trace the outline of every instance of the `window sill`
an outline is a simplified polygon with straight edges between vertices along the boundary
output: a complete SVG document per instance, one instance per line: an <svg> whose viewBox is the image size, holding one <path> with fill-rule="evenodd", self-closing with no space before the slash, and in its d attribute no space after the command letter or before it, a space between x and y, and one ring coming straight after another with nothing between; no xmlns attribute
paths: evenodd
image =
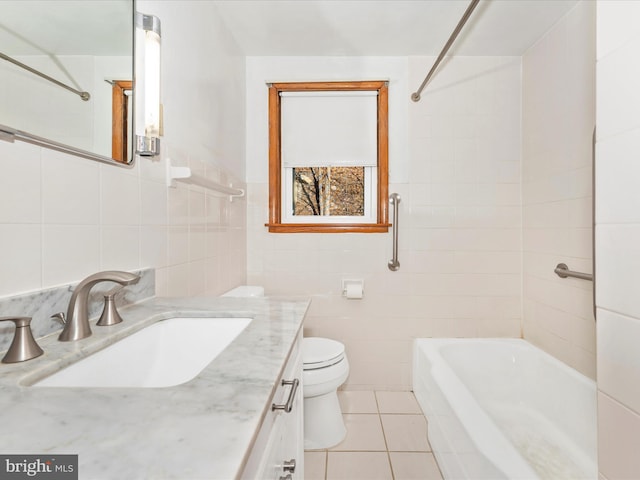
<svg viewBox="0 0 640 480"><path fill-rule="evenodd" d="M383 233L387 233L391 224L367 224L329 223L325 224L309 223L295 223L285 224L280 223L276 224L265 224L269 229L269 233Z"/></svg>

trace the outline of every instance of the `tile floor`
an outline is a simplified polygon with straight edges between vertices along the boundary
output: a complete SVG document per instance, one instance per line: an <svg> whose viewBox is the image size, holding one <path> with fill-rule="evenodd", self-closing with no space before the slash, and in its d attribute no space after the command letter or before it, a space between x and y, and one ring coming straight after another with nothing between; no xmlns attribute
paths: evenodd
<svg viewBox="0 0 640 480"><path fill-rule="evenodd" d="M347 430L346 438L340 444L327 450L311 450L305 452L305 480L407 480L411 479L428 480L442 480L441 474L430 447L427 437L427 423L412 392L366 391L338 391Z"/></svg>

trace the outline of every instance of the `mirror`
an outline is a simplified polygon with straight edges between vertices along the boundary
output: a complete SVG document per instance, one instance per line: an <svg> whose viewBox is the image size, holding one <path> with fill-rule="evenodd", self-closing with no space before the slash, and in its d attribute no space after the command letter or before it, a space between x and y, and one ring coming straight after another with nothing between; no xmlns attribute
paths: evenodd
<svg viewBox="0 0 640 480"><path fill-rule="evenodd" d="M109 163L114 159L128 165L134 160L131 153L132 107L134 0L5 0L0 3L0 81L0 138L9 139L36 136L40 141L31 142ZM47 79L4 58L5 56L50 77L59 83ZM83 100L81 92L88 92L90 98Z"/></svg>

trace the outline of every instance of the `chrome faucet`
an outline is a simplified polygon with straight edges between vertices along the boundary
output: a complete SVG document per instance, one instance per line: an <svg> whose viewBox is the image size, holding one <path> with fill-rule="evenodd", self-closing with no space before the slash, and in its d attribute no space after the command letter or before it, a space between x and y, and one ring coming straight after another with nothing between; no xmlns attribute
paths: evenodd
<svg viewBox="0 0 640 480"><path fill-rule="evenodd" d="M59 337L59 341L75 341L89 336L92 334L88 320L88 299L91 288L98 283L106 281L114 282L124 286L137 283L141 276L132 273L121 271L103 271L92 275L86 278L77 285L71 297L66 317L58 313L56 317L62 318L64 324L64 328Z"/></svg>
<svg viewBox="0 0 640 480"><path fill-rule="evenodd" d="M33 336L30 325L31 323L31 317L14 316L0 317L0 321L12 321L16 326L13 340L6 354L1 361L3 363L15 363L25 361L42 355L43 351L36 342Z"/></svg>

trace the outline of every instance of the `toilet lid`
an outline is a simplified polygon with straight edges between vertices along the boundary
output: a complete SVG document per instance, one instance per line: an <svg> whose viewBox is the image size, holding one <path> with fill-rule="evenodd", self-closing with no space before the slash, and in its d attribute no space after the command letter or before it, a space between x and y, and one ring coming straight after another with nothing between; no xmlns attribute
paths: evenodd
<svg viewBox="0 0 640 480"><path fill-rule="evenodd" d="M318 337L303 337L302 356L304 369L314 369L321 368L333 365L339 362L343 358L345 350L344 344L340 342L330 339Z"/></svg>

